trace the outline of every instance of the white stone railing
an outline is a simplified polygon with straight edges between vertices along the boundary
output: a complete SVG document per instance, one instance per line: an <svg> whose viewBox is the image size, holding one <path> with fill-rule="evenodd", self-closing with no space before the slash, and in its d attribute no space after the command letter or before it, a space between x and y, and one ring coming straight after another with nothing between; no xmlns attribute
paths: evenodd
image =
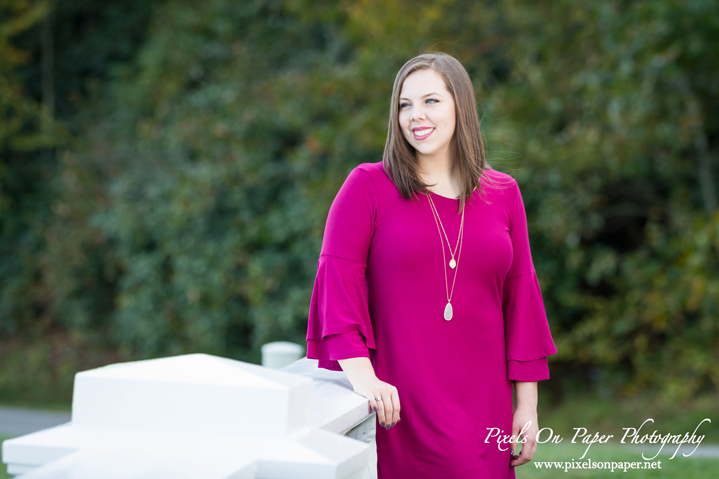
<svg viewBox="0 0 719 479"><path fill-rule="evenodd" d="M275 369L204 354L188 355L115 364L79 373L75 376L71 422L5 441L2 448L2 461L8 465L8 473L27 479L73 478L78 479L119 478L150 479L238 479L249 478L376 479L375 414L368 414L368 401L354 392L344 373L317 368L317 361L303 358L279 369Z"/></svg>

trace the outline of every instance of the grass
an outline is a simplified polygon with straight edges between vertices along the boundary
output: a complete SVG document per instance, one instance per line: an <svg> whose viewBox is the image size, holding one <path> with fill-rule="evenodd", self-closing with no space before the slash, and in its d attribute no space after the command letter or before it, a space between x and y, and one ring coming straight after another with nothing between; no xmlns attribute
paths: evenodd
<svg viewBox="0 0 719 479"><path fill-rule="evenodd" d="M574 428L585 427L589 433L610 434L614 435L610 442L620 441L625 432L622 428L633 428L638 429L647 418L652 418L655 423L647 422L642 428L640 434L650 434L656 430L660 434L677 434L692 433L704 418L709 418L712 423L704 422L697 431L696 435L705 434L704 443L719 443L719 411L716 406L719 402L719 398L715 393L679 403L665 403L651 396L607 400L589 396L572 398L555 407L540 402L538 409L539 428L549 427L557 434L565 438L565 443L573 437L575 432Z"/></svg>
<svg viewBox="0 0 719 479"><path fill-rule="evenodd" d="M566 472L562 469L538 469L535 464L539 461L572 462L585 462L589 458L593 461L624 462L643 462L640 452L633 451L627 444L593 444L584 458L580 460L586 449L586 445L576 444L551 444L547 443L539 445L532 461L515 469L517 479L553 479L557 477L564 477L576 479L595 479L621 477L629 479L647 479L651 478L670 479L704 478L715 477L719 467L719 459L687 457L681 456L682 452L690 452L694 447L683 446L675 458L670 460L671 455L660 454L653 461L661 461L661 469L627 469L627 471L615 469L615 471L597 469L593 470L577 469L570 469ZM672 454L676 447L670 449ZM664 451L668 450L666 445Z"/></svg>
<svg viewBox="0 0 719 479"><path fill-rule="evenodd" d="M12 337L0 339L0 362L3 366L0 370L0 403L9 406L31 407L55 410L68 410L71 403L74 377L77 372L119 362L123 359L116 352L103 350L83 342L69 334L52 334L42 338L26 339Z"/></svg>
<svg viewBox="0 0 719 479"><path fill-rule="evenodd" d="M12 477L13 476L8 475L6 471L7 468L5 464L0 462L0 479L8 479ZM0 449L1 451L2 444L6 439L10 439L12 437L0 437Z"/></svg>
<svg viewBox="0 0 719 479"><path fill-rule="evenodd" d="M662 478L694 478L715 477L719 468L719 459L684 457L680 453L691 451L694 446L684 445L675 458L670 460L671 455L660 454L655 460L660 460L662 469L644 470L637 469L624 471L571 469L565 473L563 469L536 469L536 461L583 462L590 458L594 461L625 462L642 462L641 452L632 449L631 445L620 442L625 432L623 428L639 428L647 418L652 418L654 422L646 422L639 435L650 434L656 430L660 434L691 434L704 418L709 418L712 423L704 422L697 431L696 435L706 435L701 444L719 444L719 412L716 407L719 399L715 393L678 403L665 402L649 394L643 397L612 399L600 399L588 395L570 399L555 407L540 402L538 409L539 428L549 427L564 439L561 444L540 444L531 462L516 469L517 479L546 479L564 476L575 478L597 478L614 477L618 474L626 474L627 479ZM576 428L585 427L590 435L614 435L606 444L593 444L584 459L579 459L586 449L586 445L571 443ZM676 446L670 448L668 444L663 451L675 452Z"/></svg>
<svg viewBox="0 0 719 479"><path fill-rule="evenodd" d="M33 409L47 411L70 413L72 408L71 403L65 402L61 402L37 400L29 401L31 400L0 400L0 407L10 407L26 409Z"/></svg>

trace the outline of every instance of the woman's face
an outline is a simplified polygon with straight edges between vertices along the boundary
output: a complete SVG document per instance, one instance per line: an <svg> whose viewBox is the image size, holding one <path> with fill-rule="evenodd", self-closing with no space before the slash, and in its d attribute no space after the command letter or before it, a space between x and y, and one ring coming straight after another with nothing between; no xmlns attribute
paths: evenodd
<svg viewBox="0 0 719 479"><path fill-rule="evenodd" d="M444 157L449 158L451 141L455 130L455 106L451 94L447 91L445 83L441 75L432 69L422 69L412 73L405 78L399 96L399 112L398 117L399 125L405 138L416 150L418 156L433 157Z"/></svg>

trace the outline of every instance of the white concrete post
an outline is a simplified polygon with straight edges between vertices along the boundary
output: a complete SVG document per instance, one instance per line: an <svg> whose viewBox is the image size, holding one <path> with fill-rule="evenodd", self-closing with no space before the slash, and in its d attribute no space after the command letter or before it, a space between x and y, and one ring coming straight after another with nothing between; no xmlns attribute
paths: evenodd
<svg viewBox="0 0 719 479"><path fill-rule="evenodd" d="M292 363L302 358L305 354L304 348L300 345L295 343L284 341L278 341L267 343L261 346L262 362L262 366L274 369L279 369Z"/></svg>
<svg viewBox="0 0 719 479"><path fill-rule="evenodd" d="M270 479L354 479L376 477L370 441L373 434L374 414L368 415L368 401L353 391L344 373L317 369L317 361L304 358L281 370L203 354L180 356L116 364L78 373L75 379L71 422L52 428L5 441L2 448L2 459L11 474L22 474L21 479L71 478L76 479L191 479ZM352 439L347 433L364 440Z"/></svg>

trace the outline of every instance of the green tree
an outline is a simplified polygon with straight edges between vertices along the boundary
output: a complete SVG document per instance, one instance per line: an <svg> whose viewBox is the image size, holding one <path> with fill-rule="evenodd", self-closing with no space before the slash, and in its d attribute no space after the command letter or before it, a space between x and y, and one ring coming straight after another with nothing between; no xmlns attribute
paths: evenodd
<svg viewBox="0 0 719 479"><path fill-rule="evenodd" d="M34 318L40 303L45 325L72 332L83 344L98 344L136 358L197 351L257 360L261 344L278 338L304 342L309 301L327 211L346 174L358 163L380 161L387 130L387 111L394 75L406 60L428 49L453 53L465 66L475 84L491 165L514 175L520 183L528 212L533 253L559 354L551 358L552 390L559 395L588 387L601 394L636 393L651 387L673 400L719 386L716 272L719 260L716 180L719 24L710 1L569 2L411 2L374 0L345 2L207 0L200 8L185 0L153 4L148 26L123 38L142 48L92 71L111 73L107 87L93 89L67 121L78 135L59 153L50 220L42 222L41 254L28 261L32 287L2 287L6 308L24 306L23 318ZM0 327L10 332L13 322L0 314Z"/></svg>

